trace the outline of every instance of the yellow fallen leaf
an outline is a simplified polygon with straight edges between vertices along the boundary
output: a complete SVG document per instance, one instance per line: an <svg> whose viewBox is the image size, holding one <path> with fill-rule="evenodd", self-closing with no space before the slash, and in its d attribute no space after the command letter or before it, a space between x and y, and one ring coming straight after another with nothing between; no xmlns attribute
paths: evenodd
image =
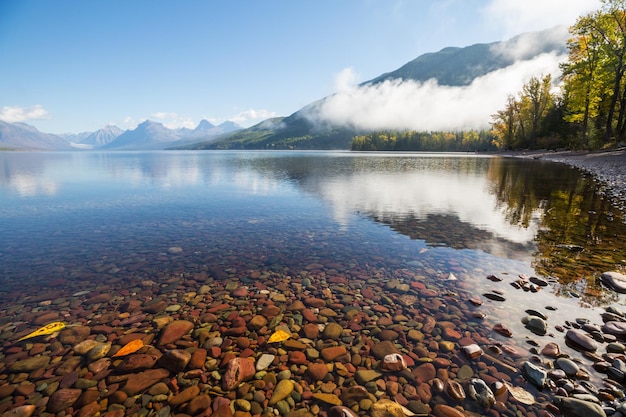
<svg viewBox="0 0 626 417"><path fill-rule="evenodd" d="M48 335L59 331L66 327L65 323L61 322L52 322L21 338L17 340L20 341L31 338L44 335Z"/></svg>
<svg viewBox="0 0 626 417"><path fill-rule="evenodd" d="M141 339L137 339L130 342L123 346L120 350L115 353L112 357L116 357L125 356L135 352L143 347L144 345L143 341Z"/></svg>
<svg viewBox="0 0 626 417"><path fill-rule="evenodd" d="M290 334L282 330L277 330L276 332L271 335L268 341L268 343L281 342L290 338L291 336Z"/></svg>

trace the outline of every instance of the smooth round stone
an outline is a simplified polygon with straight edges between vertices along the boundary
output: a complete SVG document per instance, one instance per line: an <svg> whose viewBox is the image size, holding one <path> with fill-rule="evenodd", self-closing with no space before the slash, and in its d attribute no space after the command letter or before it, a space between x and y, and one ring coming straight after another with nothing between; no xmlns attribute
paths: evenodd
<svg viewBox="0 0 626 417"><path fill-rule="evenodd" d="M575 346L585 351L593 352L597 350L598 346L596 342L590 337L581 331L576 329L571 329L567 331L565 336L567 341L571 343Z"/></svg>
<svg viewBox="0 0 626 417"><path fill-rule="evenodd" d="M243 411L248 412L251 410L251 403L248 401L244 399L239 399L235 400L235 405L238 409Z"/></svg>
<svg viewBox="0 0 626 417"><path fill-rule="evenodd" d="M609 271L601 274L600 281L608 287L613 290L619 293L626 293L626 275L616 271Z"/></svg>
<svg viewBox="0 0 626 417"><path fill-rule="evenodd" d="M176 312L180 310L182 306L178 304L174 304L167 307L165 309L166 312Z"/></svg>
<svg viewBox="0 0 626 417"><path fill-rule="evenodd" d="M396 353L400 353L399 351L391 341L387 340L376 344L372 347L371 352L377 359L382 360L386 356L390 354ZM323 350L322 353L323 355Z"/></svg>
<svg viewBox="0 0 626 417"><path fill-rule="evenodd" d="M368 398L366 398L361 400L358 402L360 410L369 411L372 407L374 403L373 402L373 401Z"/></svg>
<svg viewBox="0 0 626 417"><path fill-rule="evenodd" d="M579 367L576 363L569 359L565 358L558 358L555 362L555 366L559 368L565 372L567 376L571 377L575 376L578 372L580 368Z"/></svg>
<svg viewBox="0 0 626 417"><path fill-rule="evenodd" d="M440 349L444 352L449 352L453 351L455 347L455 343L450 341L440 341L439 344Z"/></svg>
<svg viewBox="0 0 626 417"><path fill-rule="evenodd" d="M561 411L563 415L570 417L606 417L606 414L599 404L574 398L557 396L554 400L554 402Z"/></svg>
<svg viewBox="0 0 626 417"><path fill-rule="evenodd" d="M535 316L525 316L522 320L526 328L532 332L539 335L545 335L547 332L547 325L546 321L539 317Z"/></svg>
<svg viewBox="0 0 626 417"><path fill-rule="evenodd" d="M169 344L174 343L191 331L194 327L194 323L186 320L175 320L170 323L162 330L161 335L159 341L159 345L165 345Z"/></svg>
<svg viewBox="0 0 626 417"><path fill-rule="evenodd" d="M607 352L612 353L624 353L626 349L626 347L624 344L617 342L613 342L608 344L606 348Z"/></svg>
<svg viewBox="0 0 626 417"><path fill-rule="evenodd" d="M412 329L407 332L407 338L412 341L415 342L423 342L424 338L424 334L420 331L415 329Z"/></svg>
<svg viewBox="0 0 626 417"><path fill-rule="evenodd" d="M168 393L169 392L169 388L168 387L165 383L161 382L152 386L149 391L149 394L154 395L164 395Z"/></svg>
<svg viewBox="0 0 626 417"><path fill-rule="evenodd" d="M554 342L548 342L542 349L540 353L545 356L555 358L559 357L561 353L560 348L558 344Z"/></svg>
<svg viewBox="0 0 626 417"><path fill-rule="evenodd" d="M322 338L327 339L334 340L338 340L340 337L343 330L343 327L337 323L331 322L326 325L323 332L322 333Z"/></svg>
<svg viewBox="0 0 626 417"><path fill-rule="evenodd" d="M251 318L249 322L247 324L248 329L253 330L259 330L268 324L268 319L261 315L255 315L255 316Z"/></svg>
<svg viewBox="0 0 626 417"><path fill-rule="evenodd" d="M472 377L474 373L473 369L469 366L470 365L464 364L459 370L457 374L457 377L462 380L466 380Z"/></svg>
<svg viewBox="0 0 626 417"><path fill-rule="evenodd" d="M622 336L626 335L626 322L616 321L610 321L605 323L602 327L602 332L610 334L616 336Z"/></svg>

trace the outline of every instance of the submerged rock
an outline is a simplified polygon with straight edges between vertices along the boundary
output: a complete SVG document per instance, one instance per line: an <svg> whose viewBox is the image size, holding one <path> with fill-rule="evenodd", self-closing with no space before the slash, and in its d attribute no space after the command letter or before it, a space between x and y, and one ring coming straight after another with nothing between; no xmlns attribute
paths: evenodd
<svg viewBox="0 0 626 417"><path fill-rule="evenodd" d="M563 414L568 417L606 417L606 414L601 406L598 404L570 397L563 397L557 396L554 401L554 402Z"/></svg>
<svg viewBox="0 0 626 417"><path fill-rule="evenodd" d="M384 357L381 366L382 370L389 372L400 371L406 369L407 367L406 363L402 355L397 353L392 353L394 354L389 354Z"/></svg>
<svg viewBox="0 0 626 417"><path fill-rule="evenodd" d="M586 351L592 352L597 350L598 346L596 342L590 337L581 331L576 329L569 329L566 334L566 340L572 344L576 347Z"/></svg>
<svg viewBox="0 0 626 417"><path fill-rule="evenodd" d="M526 380L541 389L546 385L547 381L547 371L544 369L539 367L528 361L525 361L522 366L522 373Z"/></svg>
<svg viewBox="0 0 626 417"><path fill-rule="evenodd" d="M495 402L495 397L492 391L488 386L482 379L476 378L472 378L469 382L468 388L468 392L471 398L475 401L481 406L485 408L491 407Z"/></svg>
<svg viewBox="0 0 626 417"><path fill-rule="evenodd" d="M271 397L268 404L270 405L274 405L281 401L290 396L293 391L295 386L293 381L289 379L283 379L277 384Z"/></svg>
<svg viewBox="0 0 626 417"><path fill-rule="evenodd" d="M382 399L375 402L372 406L371 413L371 417L406 417L402 407L397 403L387 399Z"/></svg>
<svg viewBox="0 0 626 417"><path fill-rule="evenodd" d="M548 326L546 322L541 317L530 315L523 318L522 321L527 329L534 333L538 335L546 335Z"/></svg>
<svg viewBox="0 0 626 417"><path fill-rule="evenodd" d="M234 358L228 363L226 372L223 381L223 386L224 390L229 391L235 389L239 384L252 378L256 372L255 369L254 362L246 358Z"/></svg>

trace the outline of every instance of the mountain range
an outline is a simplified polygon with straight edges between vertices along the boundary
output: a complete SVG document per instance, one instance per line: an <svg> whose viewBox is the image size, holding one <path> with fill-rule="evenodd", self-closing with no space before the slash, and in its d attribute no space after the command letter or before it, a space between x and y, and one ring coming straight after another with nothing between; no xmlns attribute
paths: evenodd
<svg viewBox="0 0 626 417"><path fill-rule="evenodd" d="M132 130L123 131L115 126L108 126L95 132L64 135L54 135L41 132L28 124L0 122L0 149L32 149L55 150L84 149L120 150L191 149L349 149L351 139L355 134L366 133L369 129L354 123L342 123L328 117L328 104L337 98L337 94L315 101L286 117L272 118L246 129L232 122L224 122L217 127L203 119L196 128L169 129L159 122L145 121ZM472 45L465 47L448 47L437 52L424 54L393 71L386 73L360 84L357 88L375 88L396 82L411 81L417 83L435 82L439 86L467 86L477 79L507 68L521 61L529 61L543 54L566 55L567 28L559 27L547 30L523 34L506 41Z"/></svg>
<svg viewBox="0 0 626 417"><path fill-rule="evenodd" d="M473 45L461 48L457 47L448 47L434 53L423 54L394 71L386 73L360 84L359 88L376 92L385 90L385 83L392 86L408 81L425 84L434 81L437 86L448 87L459 87L468 86L480 77L484 77L522 62L528 62L546 54L564 57L567 53L568 30L564 27L556 27L547 30L525 33L505 41ZM342 123L327 118L324 113L328 114L328 104L340 95L335 94L314 102L286 117L269 119L249 128L235 132L216 141L193 144L183 149L349 149L353 135L368 133L371 129L348 122ZM354 95L359 91L351 89L346 96Z"/></svg>
<svg viewBox="0 0 626 417"><path fill-rule="evenodd" d="M11 123L0 121L0 150L6 149L13 150L58 150L62 151L73 150L157 150L194 143L201 141L204 143L219 139L221 136L243 129L239 124L228 121L216 126L203 119L196 128L169 129L160 123L147 120L133 129L125 131L116 126L107 126L94 132L84 132L76 134L70 134L56 135L42 132L32 126L25 123Z"/></svg>

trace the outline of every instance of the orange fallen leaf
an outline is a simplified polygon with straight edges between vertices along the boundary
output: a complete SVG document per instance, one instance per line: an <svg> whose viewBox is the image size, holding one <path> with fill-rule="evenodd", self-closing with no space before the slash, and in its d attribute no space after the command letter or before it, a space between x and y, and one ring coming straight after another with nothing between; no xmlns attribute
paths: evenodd
<svg viewBox="0 0 626 417"><path fill-rule="evenodd" d="M144 344L142 340L141 339L137 339L130 342L125 345L116 353L111 357L114 357L125 356L135 352L144 346Z"/></svg>

